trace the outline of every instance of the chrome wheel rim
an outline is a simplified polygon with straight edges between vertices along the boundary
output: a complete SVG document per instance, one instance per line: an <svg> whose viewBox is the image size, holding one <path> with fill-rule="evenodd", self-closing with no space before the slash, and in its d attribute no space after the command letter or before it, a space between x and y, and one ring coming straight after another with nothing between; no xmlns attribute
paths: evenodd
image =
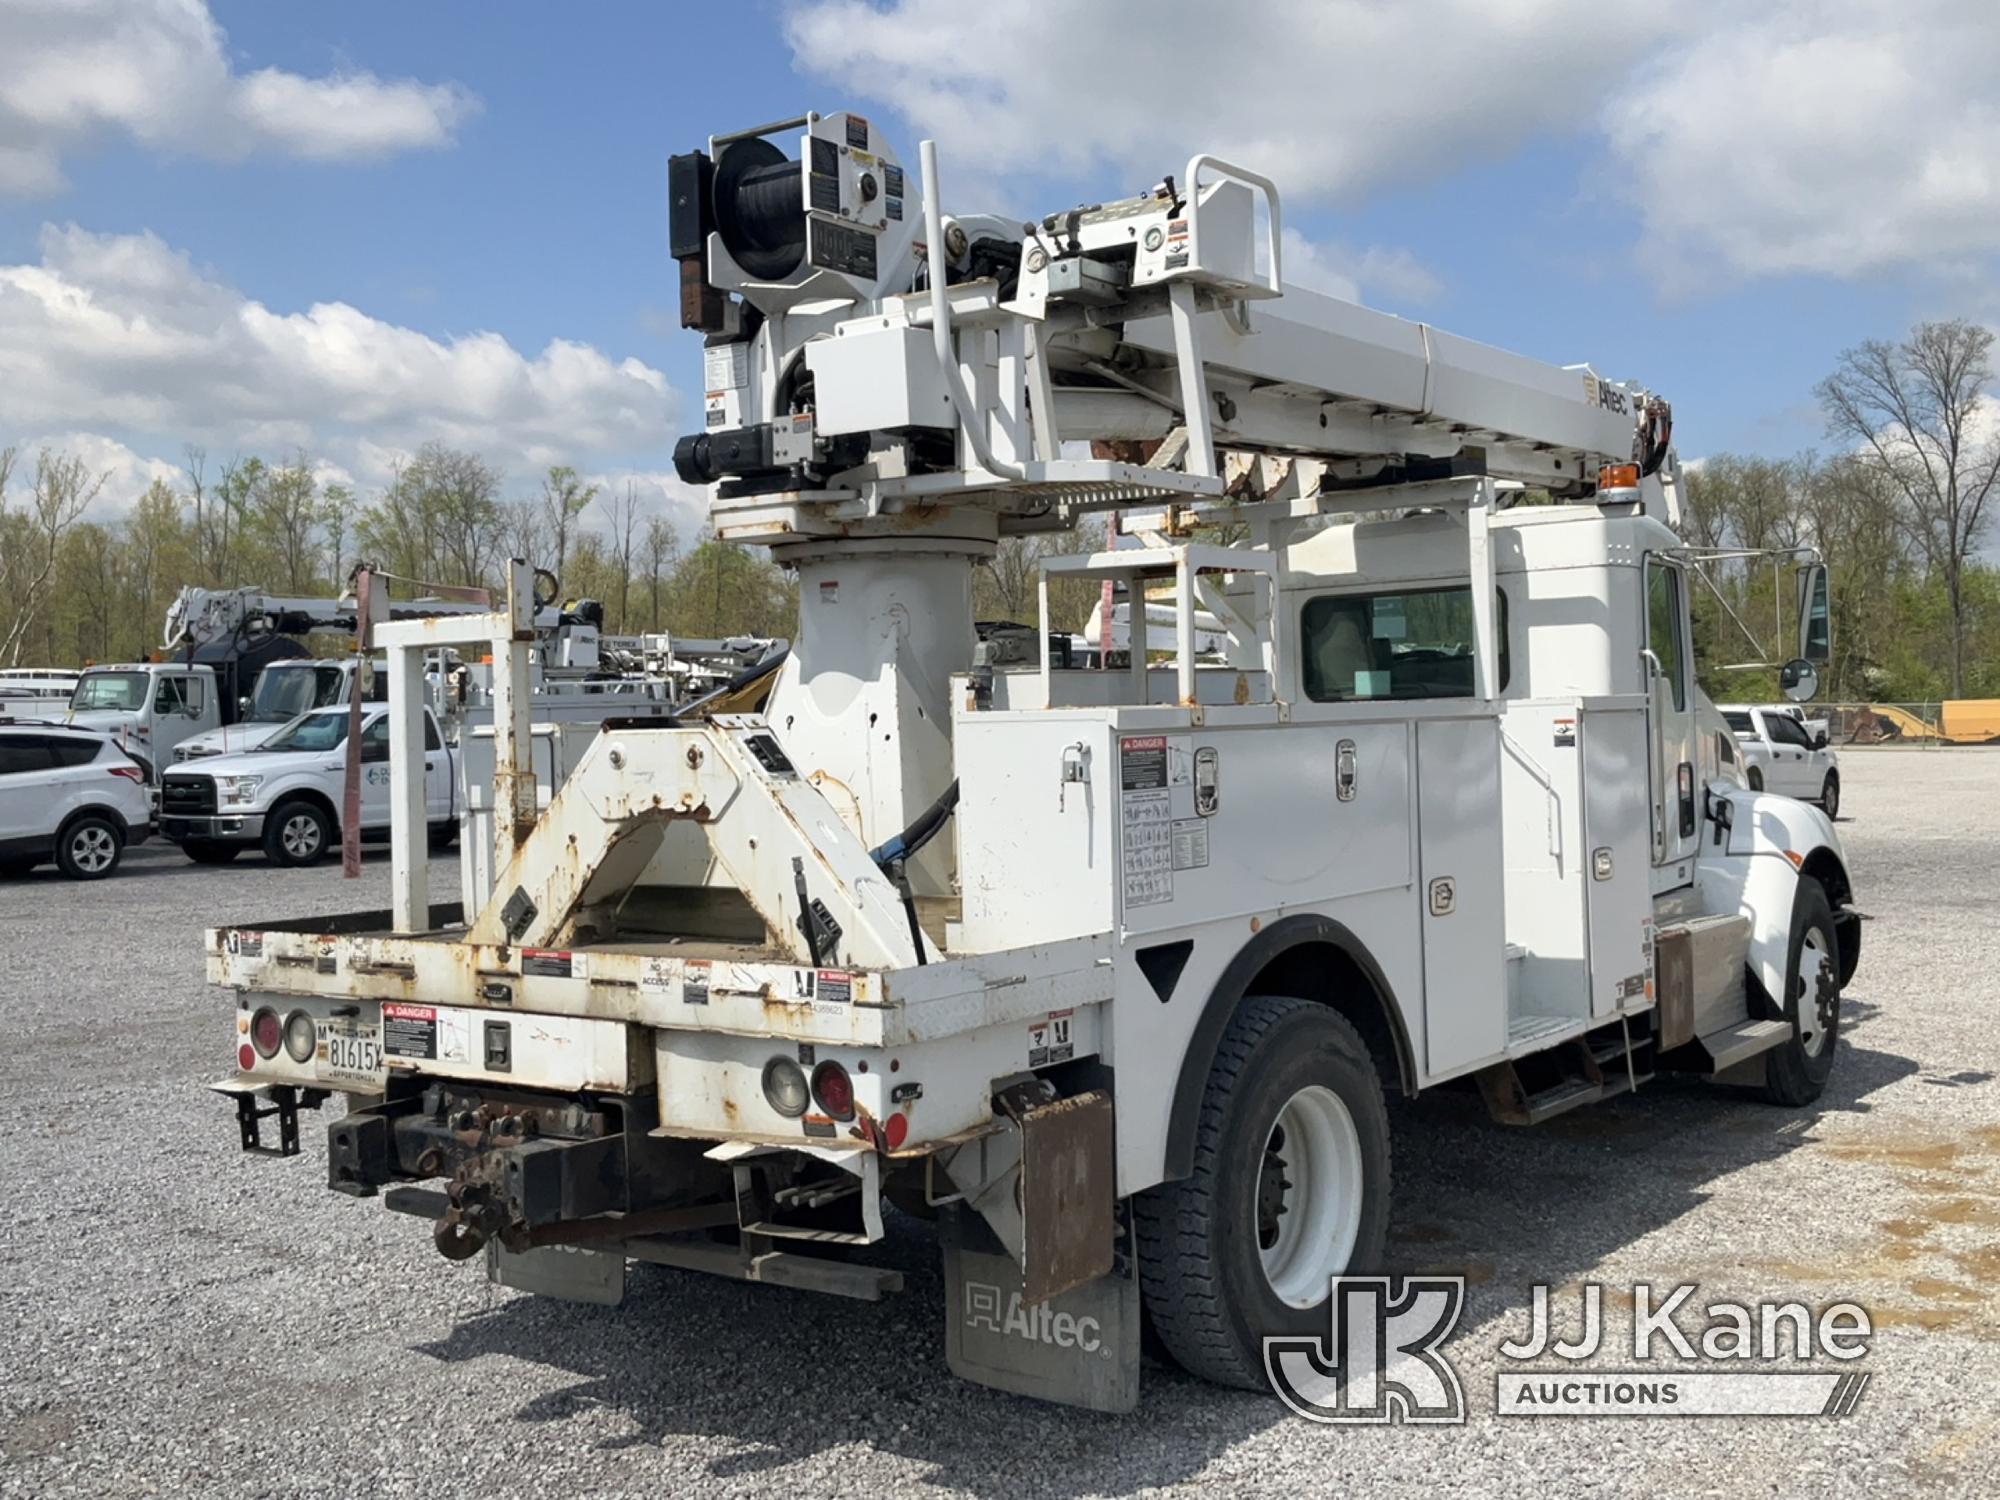
<svg viewBox="0 0 2000 1500"><path fill-rule="evenodd" d="M1347 1107L1333 1090L1315 1085L1298 1090L1280 1110L1265 1143L1253 1209L1263 1274L1275 1295L1292 1307L1307 1308L1321 1304L1329 1295L1331 1278L1346 1271L1359 1233L1363 1191L1363 1164L1358 1131Z"/></svg>
<svg viewBox="0 0 2000 1500"><path fill-rule="evenodd" d="M288 818L282 826L280 835L282 844L288 854L300 858L307 858L318 853L321 842L321 836L318 821L308 814L300 813Z"/></svg>
<svg viewBox="0 0 2000 1500"><path fill-rule="evenodd" d="M103 872L111 867L116 855L116 842L109 830L93 825L80 830L71 837L70 851L73 862L83 871L94 874Z"/></svg>

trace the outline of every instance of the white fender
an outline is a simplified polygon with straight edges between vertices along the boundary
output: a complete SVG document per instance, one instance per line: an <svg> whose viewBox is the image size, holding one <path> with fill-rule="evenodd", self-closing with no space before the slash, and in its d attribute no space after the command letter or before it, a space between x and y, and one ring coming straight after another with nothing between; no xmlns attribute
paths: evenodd
<svg viewBox="0 0 2000 1500"><path fill-rule="evenodd" d="M1739 912L1751 918L1749 961L1769 996L1782 999L1789 956L1790 926L1802 870L1822 849L1831 855L1845 877L1848 867L1835 828L1819 808L1779 794L1751 792L1730 782L1718 780L1708 786L1712 797L1732 803L1733 825L1719 846L1715 841L1715 824L1705 821L1695 877L1705 910L1712 913Z"/></svg>

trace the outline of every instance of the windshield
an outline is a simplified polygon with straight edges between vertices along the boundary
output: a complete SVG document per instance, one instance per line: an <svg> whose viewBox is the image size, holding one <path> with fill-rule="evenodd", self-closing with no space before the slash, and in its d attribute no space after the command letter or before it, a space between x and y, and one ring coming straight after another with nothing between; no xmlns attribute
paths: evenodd
<svg viewBox="0 0 2000 1500"><path fill-rule="evenodd" d="M146 705L150 684L150 675L138 672L108 672L87 675L79 681L71 697L70 706L73 710L112 710L139 711Z"/></svg>
<svg viewBox="0 0 2000 1500"><path fill-rule="evenodd" d="M336 665L273 666L265 670L258 679L247 718L252 722L281 723L316 708L338 705L342 700L343 673Z"/></svg>
<svg viewBox="0 0 2000 1500"><path fill-rule="evenodd" d="M322 752L343 744L347 730L347 713L315 713L300 718L277 733L265 744L264 749L276 751Z"/></svg>

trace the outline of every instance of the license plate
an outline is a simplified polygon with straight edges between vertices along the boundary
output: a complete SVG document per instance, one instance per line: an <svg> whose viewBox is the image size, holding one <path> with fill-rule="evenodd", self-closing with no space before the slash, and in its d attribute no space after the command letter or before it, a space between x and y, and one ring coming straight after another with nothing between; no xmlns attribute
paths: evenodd
<svg viewBox="0 0 2000 1500"><path fill-rule="evenodd" d="M344 1017L316 1021L315 1076L318 1080L373 1085L379 1083L385 1073L379 1024Z"/></svg>

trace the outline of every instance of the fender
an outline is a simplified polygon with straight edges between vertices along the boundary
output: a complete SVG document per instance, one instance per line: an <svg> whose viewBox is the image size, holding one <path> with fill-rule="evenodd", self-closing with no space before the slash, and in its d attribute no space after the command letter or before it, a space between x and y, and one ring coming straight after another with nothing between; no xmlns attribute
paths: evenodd
<svg viewBox="0 0 2000 1500"><path fill-rule="evenodd" d="M1336 947L1354 963L1373 990L1372 996L1393 1042L1397 1071L1406 1094L1417 1092L1415 1058L1393 990L1366 946L1344 924L1320 914L1298 913L1269 924L1251 938L1223 970L1191 1034L1174 1091L1165 1154L1166 1179L1184 1178L1193 1172L1196 1129L1202 1095L1228 1021L1258 975L1287 953L1310 944Z"/></svg>
<svg viewBox="0 0 2000 1500"><path fill-rule="evenodd" d="M1784 995L1792 918L1801 879L1818 878L1836 912L1843 986L1851 976L1858 957L1858 934L1853 923L1838 920L1843 906L1852 900L1852 885L1835 830L1820 809L1782 795L1711 786L1712 793L1732 803L1734 820L1725 848L1712 843L1712 824L1704 827L1704 841L1697 856L1696 877L1706 911L1741 912L1752 922L1748 962L1768 996Z"/></svg>

